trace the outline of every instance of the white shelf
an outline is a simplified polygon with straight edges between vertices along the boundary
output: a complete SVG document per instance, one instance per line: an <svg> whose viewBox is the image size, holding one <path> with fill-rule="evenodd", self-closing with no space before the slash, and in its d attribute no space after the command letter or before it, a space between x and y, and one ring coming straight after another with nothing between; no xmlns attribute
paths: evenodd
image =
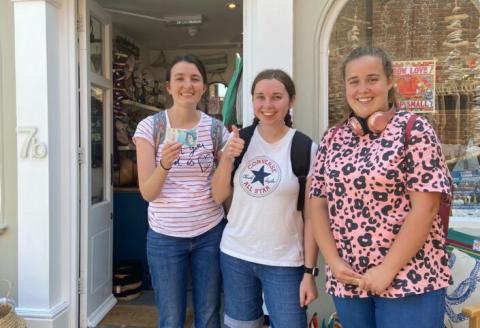
<svg viewBox="0 0 480 328"><path fill-rule="evenodd" d="M144 104L129 100L123 100L122 103L131 109L136 110L141 110L139 109L147 110L153 112L159 112L160 110L159 108L152 106Z"/></svg>

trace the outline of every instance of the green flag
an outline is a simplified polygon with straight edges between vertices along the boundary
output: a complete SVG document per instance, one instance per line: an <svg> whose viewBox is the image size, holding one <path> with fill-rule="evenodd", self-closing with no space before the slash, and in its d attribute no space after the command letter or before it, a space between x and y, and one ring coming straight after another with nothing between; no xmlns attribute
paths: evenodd
<svg viewBox="0 0 480 328"><path fill-rule="evenodd" d="M235 69L231 79L228 85L227 91L223 101L222 114L223 121L224 125L236 124L235 105L238 87L241 78L243 66L243 59L239 56L237 56L235 64Z"/></svg>

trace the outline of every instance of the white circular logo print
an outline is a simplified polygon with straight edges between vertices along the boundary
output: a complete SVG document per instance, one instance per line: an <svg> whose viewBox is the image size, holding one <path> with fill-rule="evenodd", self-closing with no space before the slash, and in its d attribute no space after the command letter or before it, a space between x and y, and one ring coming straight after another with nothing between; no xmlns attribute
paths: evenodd
<svg viewBox="0 0 480 328"><path fill-rule="evenodd" d="M239 182L243 189L250 195L256 197L265 197L274 191L279 185L281 177L281 170L278 164L267 157L263 156L252 158L246 165L245 165L239 175Z"/></svg>

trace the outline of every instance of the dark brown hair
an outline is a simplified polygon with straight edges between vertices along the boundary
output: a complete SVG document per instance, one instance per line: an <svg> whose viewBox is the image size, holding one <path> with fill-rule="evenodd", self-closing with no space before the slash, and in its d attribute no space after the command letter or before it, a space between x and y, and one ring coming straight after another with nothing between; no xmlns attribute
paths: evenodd
<svg viewBox="0 0 480 328"><path fill-rule="evenodd" d="M174 66L178 63L181 62L185 62L190 63L196 66L202 77L203 81L203 82L206 86L207 82L207 75L205 67L201 60L196 56L192 54L184 54L186 55L182 55L176 56L170 64L166 72L166 76L165 80L170 83L171 75L171 71L173 67Z"/></svg>
<svg viewBox="0 0 480 328"><path fill-rule="evenodd" d="M251 95L253 96L255 88L258 82L268 79L269 80L274 79L278 81L283 84L289 96L290 101L295 97L296 93L295 87L294 83L292 79L287 73L282 70L278 69L268 69L259 73L255 78L252 84L251 89ZM285 123L288 127L292 127L292 118L289 110L284 119ZM256 116L253 121L253 125L258 125L259 120Z"/></svg>
<svg viewBox="0 0 480 328"><path fill-rule="evenodd" d="M341 69L342 77L345 83L346 65L352 61L365 56L369 56L377 58L381 61L385 75L389 79L393 78L393 64L391 59L383 49L374 47L366 46L362 46L351 51L344 60L342 64ZM397 105L396 94L393 86L388 92L388 103L389 107ZM347 101L345 101L345 109L347 117L353 112L349 105Z"/></svg>

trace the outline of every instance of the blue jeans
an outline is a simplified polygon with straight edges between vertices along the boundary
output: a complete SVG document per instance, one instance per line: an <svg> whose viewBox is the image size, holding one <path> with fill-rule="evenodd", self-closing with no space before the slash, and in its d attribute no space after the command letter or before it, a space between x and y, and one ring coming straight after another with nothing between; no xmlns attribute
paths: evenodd
<svg viewBox="0 0 480 328"><path fill-rule="evenodd" d="M224 285L224 309L225 313L224 324L231 328L255 328L263 326L262 291L268 311L271 327L276 328L307 328L306 310L299 305L299 288L303 275L303 267L284 267L264 265L245 261L220 252L220 262Z"/></svg>
<svg viewBox="0 0 480 328"><path fill-rule="evenodd" d="M421 294L397 298L368 297L366 298L348 298L332 297L341 323L343 328L401 328L410 327L433 328L444 328L443 322L445 311L445 288L438 290Z"/></svg>
<svg viewBox="0 0 480 328"><path fill-rule="evenodd" d="M221 276L219 266L219 243L227 220L223 220L216 226L202 235L191 238L181 238L168 236L157 233L149 229L147 235L147 255L150 273L155 294L155 301L159 314L158 328L183 328L185 319L187 298L188 273L191 269L195 328L220 328L220 304Z"/></svg>

